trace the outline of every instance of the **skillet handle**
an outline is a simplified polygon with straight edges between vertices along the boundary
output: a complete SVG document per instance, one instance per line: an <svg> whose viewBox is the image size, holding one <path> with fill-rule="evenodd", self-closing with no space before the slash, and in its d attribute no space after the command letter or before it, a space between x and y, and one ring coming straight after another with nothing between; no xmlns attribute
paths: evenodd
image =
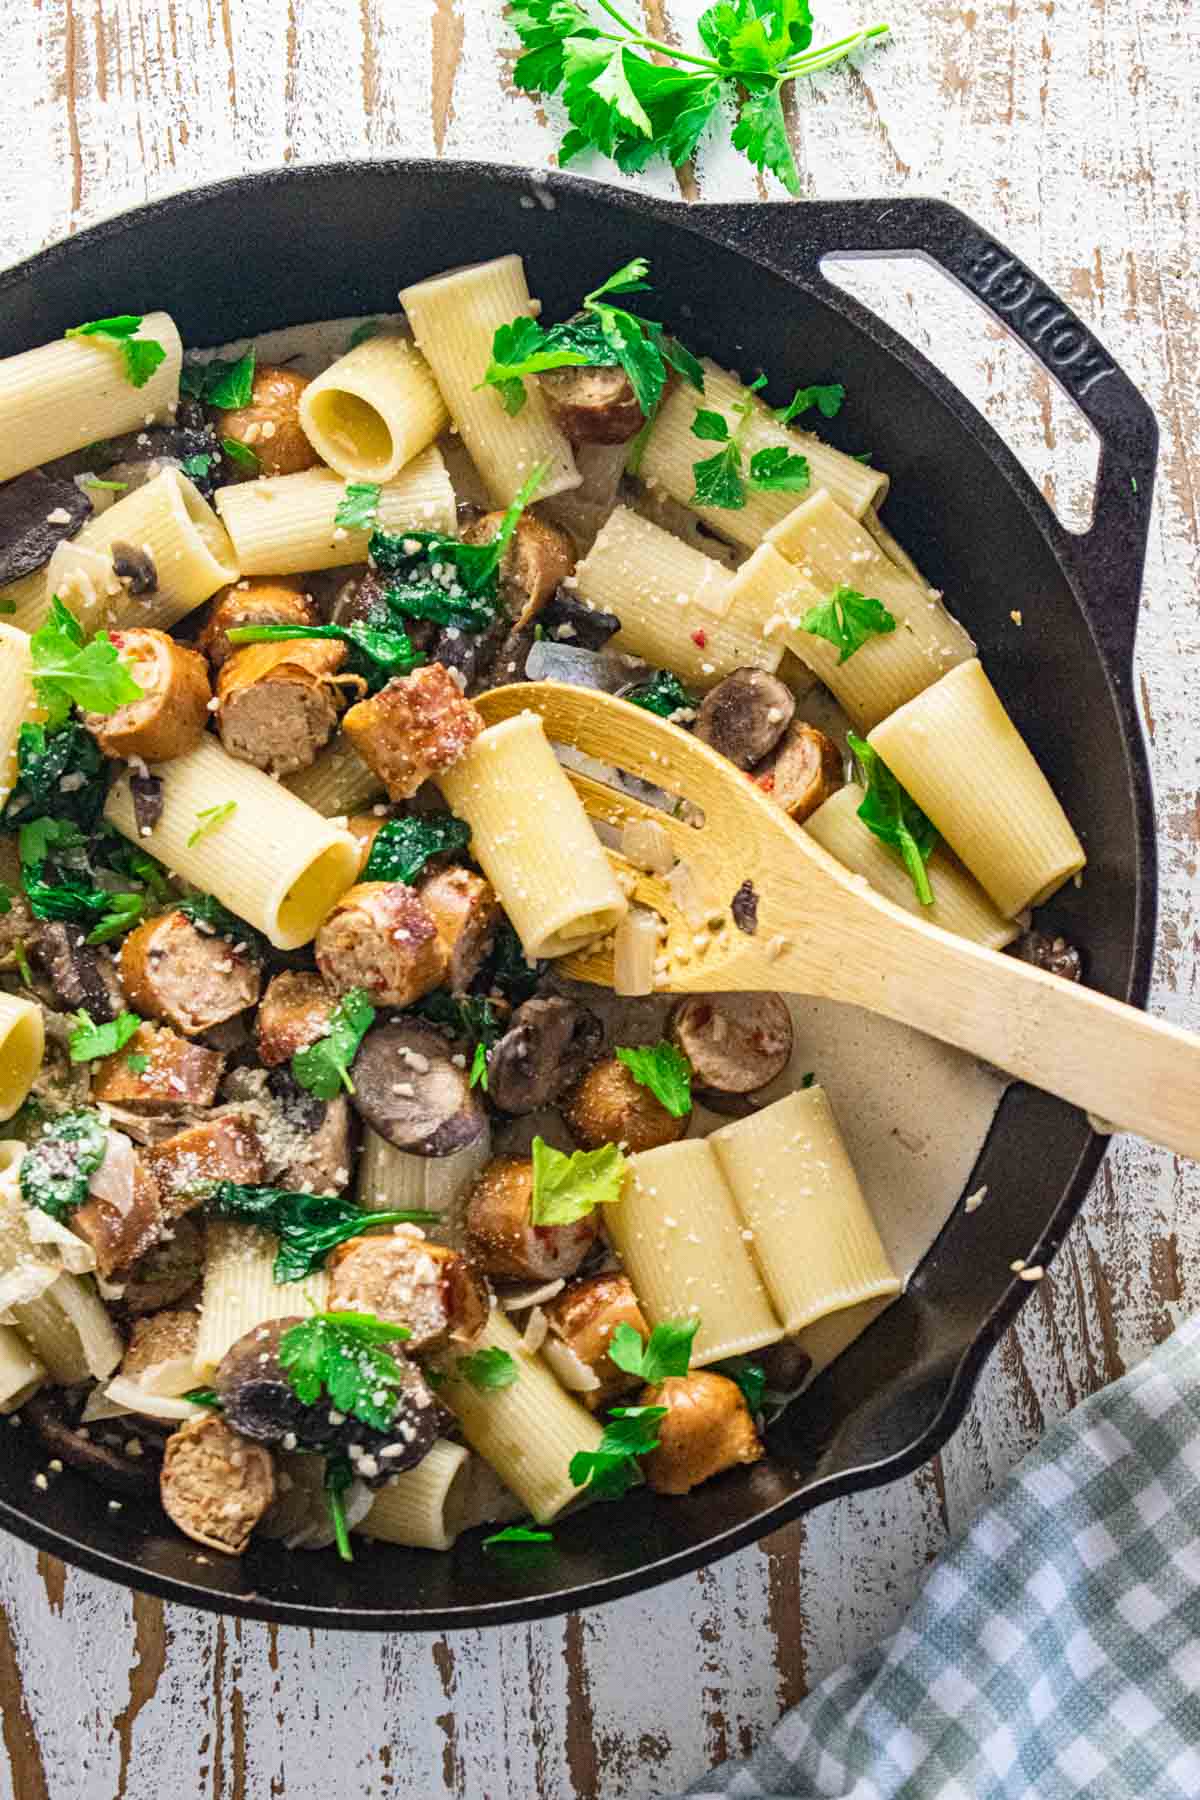
<svg viewBox="0 0 1200 1800"><path fill-rule="evenodd" d="M785 203L751 208L719 205L691 209L701 227L790 278L821 291L822 300L848 315L926 377L932 372L920 353L821 273L822 257L916 255L935 263L1020 340L1081 411L1098 436L1100 448L1093 519L1089 531L1076 535L1051 519L1055 550L1086 605L1094 631L1129 680L1156 465L1158 429L1152 410L1131 381L1070 307L1003 245L956 208L937 199L902 199L827 203Z"/></svg>

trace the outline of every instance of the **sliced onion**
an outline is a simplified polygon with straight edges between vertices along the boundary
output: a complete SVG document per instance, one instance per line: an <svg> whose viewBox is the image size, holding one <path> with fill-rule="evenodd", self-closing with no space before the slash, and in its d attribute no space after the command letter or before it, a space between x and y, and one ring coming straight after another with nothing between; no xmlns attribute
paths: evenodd
<svg viewBox="0 0 1200 1800"><path fill-rule="evenodd" d="M74 1274L90 1273L97 1266L94 1248L59 1221L35 1206L28 1208L25 1222L29 1237L34 1243L52 1245L58 1250L62 1269Z"/></svg>
<svg viewBox="0 0 1200 1800"><path fill-rule="evenodd" d="M118 1376L109 1382L104 1396L119 1407L146 1417L171 1423L180 1422L203 1415L208 1409L177 1397L170 1397L148 1393L140 1383L129 1378Z"/></svg>
<svg viewBox="0 0 1200 1800"><path fill-rule="evenodd" d="M666 883L677 906L692 929L699 930L721 916L724 910L721 902L705 890L693 866L681 859L666 877Z"/></svg>
<svg viewBox="0 0 1200 1800"><path fill-rule="evenodd" d="M553 1298L564 1289L565 1281L561 1278L544 1283L515 1286L497 1295L501 1309L510 1313L521 1312L531 1307L540 1305Z"/></svg>
<svg viewBox="0 0 1200 1800"><path fill-rule="evenodd" d="M665 828L658 821L631 818L623 825L619 847L622 855L636 867L649 873L666 874L673 867L676 860L673 844Z"/></svg>
<svg viewBox="0 0 1200 1800"><path fill-rule="evenodd" d="M542 1354L563 1387L572 1392L591 1392L600 1388L600 1381L595 1372L582 1361L575 1351L560 1338L549 1336L543 1345Z"/></svg>
<svg viewBox="0 0 1200 1800"><path fill-rule="evenodd" d="M136 1379L137 1385L148 1394L168 1398L179 1398L199 1384L194 1359L189 1355L179 1355L142 1368Z"/></svg>
<svg viewBox="0 0 1200 1800"><path fill-rule="evenodd" d="M653 994L655 982L654 966L659 952L659 919L656 913L644 907L632 907L617 925L614 937L613 964L613 992L627 998Z"/></svg>
<svg viewBox="0 0 1200 1800"><path fill-rule="evenodd" d="M523 1347L531 1356L541 1349L546 1340L549 1328L548 1321L544 1312L540 1306L534 1306L530 1312L522 1336Z"/></svg>

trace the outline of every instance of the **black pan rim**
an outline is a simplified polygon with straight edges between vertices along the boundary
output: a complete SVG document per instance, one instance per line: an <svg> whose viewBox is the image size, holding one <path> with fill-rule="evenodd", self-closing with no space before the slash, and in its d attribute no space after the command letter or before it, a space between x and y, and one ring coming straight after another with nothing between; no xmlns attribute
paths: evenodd
<svg viewBox="0 0 1200 1800"><path fill-rule="evenodd" d="M87 255L160 215L182 223L191 211L223 193L245 196L279 185L318 184L351 176L431 181L578 196L634 215L649 216L716 242L829 303L831 297L865 334L914 372L928 391L984 446L997 474L1014 490L1059 564L1093 628L1097 624L1069 573L1071 539L1010 450L974 406L910 343L815 269L800 275L741 235L734 246L727 233L731 224L854 208L887 208L895 201L685 203L556 171L504 164L393 158L290 165L246 172L122 210L0 272L0 299L26 282L51 275L60 260ZM103 1579L197 1609L258 1621L353 1631L443 1632L548 1618L650 1589L731 1554L837 1497L886 1484L914 1471L939 1451L957 1429L990 1353L1034 1292L1031 1284L1016 1279L972 1339L949 1380L944 1400L925 1430L900 1452L815 1482L801 1492L775 1502L747 1522L630 1571L547 1593L435 1610L330 1608L250 1594L227 1594L137 1565L58 1530L0 1498L0 1523L16 1537ZM1157 865L1150 769L1141 726L1122 659L1093 631L1122 730L1124 759L1137 825L1140 870L1127 999L1143 1006L1149 989L1154 948ZM1107 1139L1092 1133L1045 1227L1038 1259L1049 1261L1078 1213L1106 1152ZM967 217L937 199L903 201L904 207L926 207L969 226Z"/></svg>

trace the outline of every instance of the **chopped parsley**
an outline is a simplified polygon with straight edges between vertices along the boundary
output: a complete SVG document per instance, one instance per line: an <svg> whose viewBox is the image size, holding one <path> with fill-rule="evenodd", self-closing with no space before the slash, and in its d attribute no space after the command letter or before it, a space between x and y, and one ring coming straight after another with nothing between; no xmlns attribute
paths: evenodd
<svg viewBox="0 0 1200 1800"><path fill-rule="evenodd" d="M65 331L64 338L93 337L119 346L126 378L136 388L142 388L167 355L163 345L154 339L143 339L136 336L143 323L144 315L117 315L83 324Z"/></svg>
<svg viewBox="0 0 1200 1800"><path fill-rule="evenodd" d="M123 1048L137 1033L144 1021L132 1012L124 1011L113 1021L96 1025L86 1011L82 1009L73 1015L75 1026L69 1037L69 1057L73 1064L109 1056Z"/></svg>
<svg viewBox="0 0 1200 1800"><path fill-rule="evenodd" d="M478 1391L487 1391L505 1388L518 1382L520 1370L511 1354L498 1347L486 1347L461 1357L457 1361L454 1372Z"/></svg>
<svg viewBox="0 0 1200 1800"><path fill-rule="evenodd" d="M138 1075L144 1074L149 1067L150 1059L148 1055L143 1053L132 1053L126 1059L127 1068L132 1073Z"/></svg>
<svg viewBox="0 0 1200 1800"><path fill-rule="evenodd" d="M554 1541L550 1530L513 1525L491 1534L482 1541L482 1546L485 1551L514 1553L521 1552L526 1555L536 1554L540 1551L544 1552Z"/></svg>
<svg viewBox="0 0 1200 1800"><path fill-rule="evenodd" d="M241 358L231 361L213 360L203 363L185 363L181 369L180 394L221 410L238 410L251 404L255 367L255 352L251 348Z"/></svg>
<svg viewBox="0 0 1200 1800"><path fill-rule="evenodd" d="M197 825L186 841L187 847L193 847L199 840L229 819L237 809L237 801L228 801L196 812Z"/></svg>
<svg viewBox="0 0 1200 1800"><path fill-rule="evenodd" d="M767 446L751 454L748 470L743 472L743 440L757 409L752 394L766 382L761 375L733 409L738 423L732 428L723 413L707 409L697 409L691 432L699 439L722 443L723 448L713 456L693 464L695 488L689 504L736 510L745 507L748 492L770 491L803 492L809 485L809 466L806 458L784 446Z"/></svg>
<svg viewBox="0 0 1200 1800"><path fill-rule="evenodd" d="M352 331L346 345L346 351L348 352L378 334L382 326L382 320L375 318L362 321Z"/></svg>
<svg viewBox="0 0 1200 1800"><path fill-rule="evenodd" d="M695 709L696 701L684 688L676 675L669 670L659 670L647 681L632 689L623 696L629 702L661 717L669 719L678 711Z"/></svg>
<svg viewBox="0 0 1200 1800"><path fill-rule="evenodd" d="M745 1357L730 1358L716 1365L716 1371L734 1381L740 1390L752 1417L756 1417L762 1412L767 1383L766 1371L761 1365Z"/></svg>
<svg viewBox="0 0 1200 1800"><path fill-rule="evenodd" d="M470 826L464 821L446 813L404 817L387 821L375 835L360 880L412 883L431 859L438 855L465 851L470 841Z"/></svg>
<svg viewBox="0 0 1200 1800"><path fill-rule="evenodd" d="M335 511L335 525L350 530L372 530L376 527L381 491L381 484L369 482L349 483Z"/></svg>
<svg viewBox="0 0 1200 1800"><path fill-rule="evenodd" d="M484 1092L488 1092L488 1048L482 1040L475 1044L468 1084L471 1089L479 1084Z"/></svg>
<svg viewBox="0 0 1200 1800"><path fill-rule="evenodd" d="M378 1430L386 1431L393 1423L406 1382L405 1370L387 1348L411 1335L406 1327L364 1313L341 1311L318 1313L288 1329L280 1338L278 1356L286 1376L301 1404L312 1406L325 1399L337 1410Z"/></svg>
<svg viewBox="0 0 1200 1800"><path fill-rule="evenodd" d="M578 1451L571 1459L568 1470L571 1481L578 1486L588 1486L598 1497L610 1499L620 1498L641 1479L637 1458L658 1447L657 1425L669 1409L662 1406L613 1407L596 1451Z"/></svg>
<svg viewBox="0 0 1200 1800"><path fill-rule="evenodd" d="M940 840L936 828L902 786L875 749L852 732L847 739L866 789L857 816L878 839L898 854L908 872L920 903L930 907L935 901L925 864Z"/></svg>
<svg viewBox="0 0 1200 1800"><path fill-rule="evenodd" d="M323 1488L339 1558L347 1563L353 1561L343 1495L356 1479L349 1457L335 1456L326 1460L323 1481Z"/></svg>
<svg viewBox="0 0 1200 1800"><path fill-rule="evenodd" d="M668 1378L685 1376L688 1372L694 1339L701 1322L699 1316L687 1319L665 1320L656 1325L647 1341L630 1325L623 1323L617 1325L612 1332L608 1352L611 1359L618 1367L650 1384L656 1384Z"/></svg>
<svg viewBox="0 0 1200 1800"><path fill-rule="evenodd" d="M249 475L258 476L261 471L261 460L253 448L235 437L226 436L221 439L221 447L226 457L235 468Z"/></svg>
<svg viewBox="0 0 1200 1800"><path fill-rule="evenodd" d="M879 599L867 597L847 585L840 585L828 601L809 610L800 622L804 631L827 640L839 650L838 665L842 664L873 637L893 633L896 628L896 619Z"/></svg>
<svg viewBox="0 0 1200 1800"><path fill-rule="evenodd" d="M64 1114L46 1126L42 1136L26 1153L20 1165L20 1188L25 1202L60 1220L86 1200L90 1176L102 1165L107 1151L107 1132L98 1114L88 1109L77 1109Z"/></svg>
<svg viewBox="0 0 1200 1800"><path fill-rule="evenodd" d="M216 452L206 451L195 453L183 459L180 465L181 473L194 480L206 478L216 457Z"/></svg>
<svg viewBox="0 0 1200 1800"><path fill-rule="evenodd" d="M375 1227L404 1223L426 1225L437 1222L438 1214L422 1210L363 1211L353 1200L338 1195L316 1194L222 1181L211 1185L204 1202L213 1215L260 1226L278 1236L279 1245L274 1264L274 1280L280 1284L303 1279L323 1266L326 1254L343 1242Z"/></svg>
<svg viewBox="0 0 1200 1800"><path fill-rule="evenodd" d="M616 1047L615 1056L629 1071L637 1083L647 1088L674 1118L684 1118L691 1110L691 1089L692 1067L687 1057L672 1043L663 1041L654 1046Z"/></svg>
<svg viewBox="0 0 1200 1800"><path fill-rule="evenodd" d="M614 1143L589 1151L578 1150L568 1155L547 1145L540 1136L535 1136L532 1143L533 1185L531 1220L534 1226L571 1224L590 1214L597 1205L620 1201L626 1164L624 1156Z"/></svg>
<svg viewBox="0 0 1200 1800"><path fill-rule="evenodd" d="M202 1406L217 1411L224 1411L223 1404L217 1392L212 1387L198 1387L183 1393L182 1398L192 1404Z"/></svg>
<svg viewBox="0 0 1200 1800"><path fill-rule="evenodd" d="M57 596L53 596L48 620L30 638L33 687L47 715L46 722L50 729L65 723L73 703L83 710L108 715L127 704L142 700L143 694L106 633L100 631L86 645L84 630Z"/></svg>
<svg viewBox="0 0 1200 1800"><path fill-rule="evenodd" d="M291 1072L298 1084L325 1101L333 1099L342 1089L351 1094L356 1090L348 1072L363 1038L375 1019L375 1009L364 990L356 987L341 996L330 1013L325 1034L291 1058Z"/></svg>
<svg viewBox="0 0 1200 1800"><path fill-rule="evenodd" d="M784 407L773 409L774 416L782 425L788 425L796 418L815 406L824 418L831 419L840 412L845 396L844 385L835 383L824 385L820 384L797 388L791 400Z"/></svg>

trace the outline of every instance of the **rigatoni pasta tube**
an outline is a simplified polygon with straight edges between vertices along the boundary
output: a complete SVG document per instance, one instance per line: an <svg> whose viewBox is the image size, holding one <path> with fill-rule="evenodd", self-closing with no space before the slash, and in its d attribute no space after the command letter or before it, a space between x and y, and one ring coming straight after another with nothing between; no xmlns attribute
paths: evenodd
<svg viewBox="0 0 1200 1800"><path fill-rule="evenodd" d="M669 391L646 442L640 472L649 484L657 483L682 504L691 506L695 487L694 464L711 456L718 446L695 437L692 428L698 408L723 414L732 434L741 423L737 408L748 403L752 411L740 439L743 469L748 471L753 455L763 449L783 447L807 458L811 488L826 487L847 511L857 518L887 493L888 476L829 446L814 435L785 427L773 418L769 409L733 376L710 361L704 359L705 388L702 396L682 382ZM796 493L748 491L743 508L696 506L692 509L721 535L752 550L795 505Z"/></svg>
<svg viewBox="0 0 1200 1800"><path fill-rule="evenodd" d="M146 314L134 335L139 341L157 340L166 355L141 388L133 386L126 373L121 345L98 337L65 338L0 360L0 482L97 441L117 436L169 418L169 410L178 397L182 347L177 327L166 312Z"/></svg>
<svg viewBox="0 0 1200 1800"><path fill-rule="evenodd" d="M606 1209L605 1225L650 1325L669 1319L699 1315L701 1322L693 1346L692 1365L700 1366L765 1347L784 1334L744 1235L746 1228L708 1139L691 1139L630 1156L621 1202Z"/></svg>
<svg viewBox="0 0 1200 1800"><path fill-rule="evenodd" d="M363 1535L406 1546L445 1551L451 1549L463 1525L459 1521L464 1510L459 1495L469 1482L471 1453L462 1446L439 1438L421 1462L393 1477L376 1495L370 1509L358 1529Z"/></svg>
<svg viewBox="0 0 1200 1800"><path fill-rule="evenodd" d="M570 1480L569 1465L576 1452L597 1450L603 1431L595 1418L563 1389L541 1358L528 1352L519 1333L498 1308L493 1310L478 1340L478 1348L504 1350L517 1365L518 1379L508 1386L480 1391L465 1379L454 1379L453 1364L447 1366L448 1379L438 1390L438 1399L455 1414L468 1444L487 1461L538 1522L550 1521L582 1491Z"/></svg>
<svg viewBox="0 0 1200 1800"><path fill-rule="evenodd" d="M364 1124L362 1149L357 1170L356 1197L364 1211L427 1210L451 1217L490 1158L491 1133L486 1128L474 1142L444 1156L423 1156L397 1148L368 1126Z"/></svg>
<svg viewBox="0 0 1200 1800"><path fill-rule="evenodd" d="M0 622L0 811L15 786L18 774L17 744L20 727L30 716L33 700L30 676L32 657L28 635L24 631Z"/></svg>
<svg viewBox="0 0 1200 1800"><path fill-rule="evenodd" d="M517 414L508 414L496 388L481 385L492 355L492 343L496 329L532 312L521 256L514 254L454 269L401 289L400 298L419 348L430 365L458 431L495 505L506 507L538 464L549 464L537 494L542 499L580 484L569 441L558 427L535 379L525 383L525 400Z"/></svg>
<svg viewBox="0 0 1200 1800"><path fill-rule="evenodd" d="M901 1283L890 1265L823 1088L815 1085L793 1092L744 1119L713 1132L708 1140L750 1235L750 1247L772 1301L788 1335L824 1316L866 1300L897 1294Z"/></svg>
<svg viewBox="0 0 1200 1800"><path fill-rule="evenodd" d="M23 1103L41 1066L44 1049L44 1027L42 1009L34 1002L0 990L0 1121L9 1119Z"/></svg>
<svg viewBox="0 0 1200 1800"><path fill-rule="evenodd" d="M436 778L451 810L471 826L471 853L487 874L530 959L561 956L614 930L628 905L581 803L546 739L541 719L527 711L484 730L457 764Z"/></svg>
<svg viewBox="0 0 1200 1800"><path fill-rule="evenodd" d="M344 478L331 469L313 468L302 472L231 485L218 490L214 501L232 541L241 572L246 575L286 575L366 562L372 528L350 528L336 524L336 511L347 490ZM453 532L456 520L454 491L439 451L430 446L381 487L375 522L380 530L402 533L407 530Z"/></svg>
<svg viewBox="0 0 1200 1800"><path fill-rule="evenodd" d="M110 1375L123 1358L124 1344L90 1278L63 1272L38 1297L10 1308L17 1331L31 1346L55 1383L68 1386Z"/></svg>
<svg viewBox="0 0 1200 1800"><path fill-rule="evenodd" d="M977 659L962 664L871 731L869 741L1001 911L1010 917L1042 902L1085 865L1086 855L1063 809Z"/></svg>
<svg viewBox="0 0 1200 1800"><path fill-rule="evenodd" d="M36 630L48 614L52 595L58 593L89 631L141 626L166 630L239 575L231 542L219 518L189 478L170 467L87 521L76 537L58 547L46 568L39 592L22 584L12 590L16 605L13 621L28 631ZM114 546L127 546L136 556L148 558L158 583L146 593L132 593L112 572ZM75 585L70 576L75 565L80 565L84 577Z"/></svg>
<svg viewBox="0 0 1200 1800"><path fill-rule="evenodd" d="M19 1409L41 1385L47 1375L45 1367L15 1330L8 1326L0 1326L0 1414L9 1414Z"/></svg>
<svg viewBox="0 0 1200 1800"><path fill-rule="evenodd" d="M828 852L888 900L946 930L993 949L1001 950L1019 936L1019 926L1001 914L971 875L940 845L926 863L935 903L928 908L918 899L912 880L898 854L880 841L857 816L865 791L852 782L836 792L804 822L804 829Z"/></svg>
<svg viewBox="0 0 1200 1800"><path fill-rule="evenodd" d="M385 483L444 430L450 420L445 403L425 359L405 335L383 332L350 350L308 384L299 400L300 425L322 459L348 481Z"/></svg>
<svg viewBox="0 0 1200 1800"><path fill-rule="evenodd" d="M257 769L228 755L210 736L193 751L164 765L163 810L149 834L138 831L127 771L110 788L104 816L130 840L263 932L278 949L294 949L309 941L340 896L355 880L360 852L353 838ZM232 809L206 830L203 815L227 807Z"/></svg>
<svg viewBox="0 0 1200 1800"><path fill-rule="evenodd" d="M209 1220L206 1229L206 1253L200 1323L195 1352L197 1376L209 1378L227 1351L244 1333L265 1322L325 1308L328 1291L328 1276L322 1269L298 1282L276 1283L273 1271L278 1242L274 1235L255 1227L231 1221Z"/></svg>
<svg viewBox="0 0 1200 1800"><path fill-rule="evenodd" d="M857 729L863 732L974 654L973 640L950 615L935 592L918 584L886 556L874 538L822 489L801 503L769 535L768 542L795 568L796 586L785 634L787 645L830 689ZM894 631L873 636L842 662L838 646L803 628L802 621L811 609L831 600L841 585L882 602L896 622Z"/></svg>
<svg viewBox="0 0 1200 1800"><path fill-rule="evenodd" d="M735 573L632 510L617 508L600 531L587 557L576 568L577 596L594 608L615 613L622 623L611 647L677 673L695 687L710 687L737 668L752 666L774 671L783 655L783 640L765 636L765 624L779 609L762 585L762 568L752 559Z"/></svg>
<svg viewBox="0 0 1200 1800"><path fill-rule="evenodd" d="M284 784L291 792L325 818L336 818L357 812L384 793L383 785L351 744L340 734L319 754L309 767L285 779Z"/></svg>

